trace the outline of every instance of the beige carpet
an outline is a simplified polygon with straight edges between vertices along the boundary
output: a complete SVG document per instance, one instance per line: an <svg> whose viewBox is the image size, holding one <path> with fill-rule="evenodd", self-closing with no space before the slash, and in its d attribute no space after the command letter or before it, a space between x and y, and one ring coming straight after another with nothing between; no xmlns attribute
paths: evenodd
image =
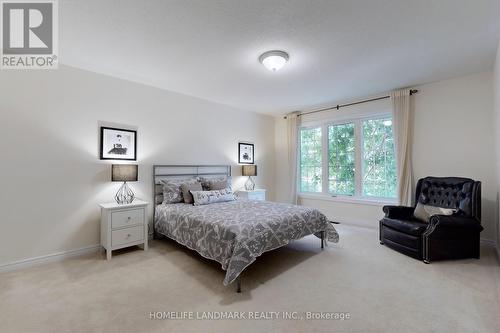
<svg viewBox="0 0 500 333"><path fill-rule="evenodd" d="M443 262L426 265L379 245L377 231L343 225L338 227L342 242L320 251L318 238L309 237L263 256L246 271L243 278L243 294L236 294L233 286L222 287L223 273L215 263L204 259L170 241L154 241L147 252L136 249L118 252L109 263L99 254L48 264L19 271L0 274L0 332L247 332L485 332L500 332L500 270L493 249L483 248L481 260L468 260ZM150 320L150 312L189 311L201 313L205 311L290 311L299 316L308 311L339 312L350 313L350 320L227 320L223 321L189 320Z"/></svg>

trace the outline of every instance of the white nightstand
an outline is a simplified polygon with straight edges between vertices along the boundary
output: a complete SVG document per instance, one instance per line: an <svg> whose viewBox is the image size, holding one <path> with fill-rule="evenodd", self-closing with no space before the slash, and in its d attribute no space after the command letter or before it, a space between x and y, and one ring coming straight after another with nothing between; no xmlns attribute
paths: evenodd
<svg viewBox="0 0 500 333"><path fill-rule="evenodd" d="M264 189L256 189L252 191L242 190L236 191L235 193L238 198L244 200L258 200L265 201L266 199L266 190Z"/></svg>
<svg viewBox="0 0 500 333"><path fill-rule="evenodd" d="M148 224L146 221L146 209L148 202L138 200L134 200L133 204L125 204L121 205L116 203L112 203L100 204L101 210L101 244L106 250L107 259L111 260L112 250L142 244L145 251L148 249Z"/></svg>

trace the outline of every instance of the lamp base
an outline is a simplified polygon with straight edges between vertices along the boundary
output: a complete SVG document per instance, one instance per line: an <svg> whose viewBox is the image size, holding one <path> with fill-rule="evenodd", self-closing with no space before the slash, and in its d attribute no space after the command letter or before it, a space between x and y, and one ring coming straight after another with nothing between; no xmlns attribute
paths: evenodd
<svg viewBox="0 0 500 333"><path fill-rule="evenodd" d="M133 192L128 186L126 182L125 181L118 191L115 196L115 199L118 204L128 204L132 203L135 197L134 193Z"/></svg>
<svg viewBox="0 0 500 333"><path fill-rule="evenodd" d="M249 191L253 191L255 188L255 184L251 177L249 175L248 179L245 184L245 190Z"/></svg>

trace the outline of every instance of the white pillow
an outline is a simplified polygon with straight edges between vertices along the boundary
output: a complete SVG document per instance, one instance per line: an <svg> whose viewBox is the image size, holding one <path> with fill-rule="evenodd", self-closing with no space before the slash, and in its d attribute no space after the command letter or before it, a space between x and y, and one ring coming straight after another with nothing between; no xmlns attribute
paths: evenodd
<svg viewBox="0 0 500 333"><path fill-rule="evenodd" d="M221 202L233 201L236 199L235 196L230 188L226 188L221 190L205 191L190 191L193 196L195 206L204 205Z"/></svg>
<svg viewBox="0 0 500 333"><path fill-rule="evenodd" d="M445 208L427 205L421 204L423 203L418 202L414 212L415 217L423 222L428 223L430 219L431 216L436 215L451 215L456 212L456 209Z"/></svg>

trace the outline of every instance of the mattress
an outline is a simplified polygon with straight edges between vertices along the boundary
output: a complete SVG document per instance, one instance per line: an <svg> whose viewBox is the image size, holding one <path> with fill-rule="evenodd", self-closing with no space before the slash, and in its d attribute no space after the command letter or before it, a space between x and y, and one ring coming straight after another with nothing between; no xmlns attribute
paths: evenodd
<svg viewBox="0 0 500 333"><path fill-rule="evenodd" d="M191 249L196 251L202 256L219 262L226 273L223 284L227 285L231 283L252 263L263 253L283 246L294 240L313 234L319 236L324 230L327 241L338 242L339 236L333 226L322 213L315 209L301 206L263 201L236 200L228 202L197 206L183 203L173 204L163 204L156 206L154 226L156 233L166 236Z"/></svg>

